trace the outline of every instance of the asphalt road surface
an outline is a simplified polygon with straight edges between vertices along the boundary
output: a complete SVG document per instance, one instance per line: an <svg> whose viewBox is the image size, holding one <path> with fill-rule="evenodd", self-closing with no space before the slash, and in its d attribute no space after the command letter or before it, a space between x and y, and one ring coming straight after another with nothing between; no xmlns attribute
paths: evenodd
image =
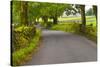
<svg viewBox="0 0 100 67"><path fill-rule="evenodd" d="M27 63L24 65L38 65L47 64L51 64L66 63L70 63L79 62L83 62L96 61L97 59L97 50L96 43L93 42L89 40L85 37L78 35L73 34L60 31L53 31L49 30L45 30L42 32L42 36L43 40L42 40L40 48L37 53L33 56L32 55L32 60L31 60Z"/></svg>

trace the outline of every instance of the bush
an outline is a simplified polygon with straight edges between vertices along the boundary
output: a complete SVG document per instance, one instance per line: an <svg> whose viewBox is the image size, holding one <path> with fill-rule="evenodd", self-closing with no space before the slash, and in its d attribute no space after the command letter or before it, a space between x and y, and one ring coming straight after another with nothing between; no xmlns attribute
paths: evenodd
<svg viewBox="0 0 100 67"><path fill-rule="evenodd" d="M58 24L51 27L53 28L50 29L54 30L58 30L68 32L73 32L74 33L79 31L79 24L77 23L60 23L62 24Z"/></svg>
<svg viewBox="0 0 100 67"><path fill-rule="evenodd" d="M86 33L85 33L87 37L91 39L96 42L97 40L97 30L96 26L93 26L89 25L87 26L86 27Z"/></svg>
<svg viewBox="0 0 100 67"><path fill-rule="evenodd" d="M94 41L97 41L97 30L96 26L91 25L93 24L88 25L90 24L86 25L86 29L85 33L82 32L81 25L80 23L59 23L61 24L53 25L51 28L51 30L58 30L62 31L69 32L77 34L81 34Z"/></svg>
<svg viewBox="0 0 100 67"><path fill-rule="evenodd" d="M35 34L35 28L33 27L22 26L14 29L12 29L12 44L13 48L12 46L13 51L15 51L25 47L29 45L27 45L31 40L32 38Z"/></svg>
<svg viewBox="0 0 100 67"><path fill-rule="evenodd" d="M30 43L27 44L28 46L20 49L12 53L12 64L13 66L20 65L26 62L27 58L30 57L30 56L36 49L38 45L40 37L41 31L40 30L36 30L36 33L32 39Z"/></svg>

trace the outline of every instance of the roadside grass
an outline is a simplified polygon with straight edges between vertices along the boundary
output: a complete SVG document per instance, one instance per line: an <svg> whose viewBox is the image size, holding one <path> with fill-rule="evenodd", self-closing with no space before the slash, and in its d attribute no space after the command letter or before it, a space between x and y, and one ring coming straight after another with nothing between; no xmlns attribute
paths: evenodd
<svg viewBox="0 0 100 67"><path fill-rule="evenodd" d="M97 24L96 21L96 20L91 21L93 22L86 22L86 25L88 25L92 24L94 28Z"/></svg>
<svg viewBox="0 0 100 67"><path fill-rule="evenodd" d="M70 23L62 23L55 25L51 27L51 30L58 30L68 32L72 32L73 34L76 30L77 31L79 24L74 23L70 22L72 23L68 22ZM74 27L75 27L75 28L74 29Z"/></svg>
<svg viewBox="0 0 100 67"><path fill-rule="evenodd" d="M81 22L80 23L68 22L63 22L56 24L58 25L53 25L51 28L51 30L58 30L62 31L69 32L77 34L81 34L79 35L83 34L81 35L85 36L90 39L96 42L97 40L97 31L96 22L96 18L94 16L93 18L87 17L86 21L87 20L88 21L89 20L93 20L90 22L86 22L86 33L82 34L79 30L80 30L80 26ZM75 19L76 19L76 18L75 17ZM79 18L78 17L78 19L79 19Z"/></svg>
<svg viewBox="0 0 100 67"><path fill-rule="evenodd" d="M87 27L86 30L85 36L84 34L81 35L83 35L90 39L91 40L92 40L97 43L97 27L95 26L91 27Z"/></svg>
<svg viewBox="0 0 100 67"><path fill-rule="evenodd" d="M20 65L25 63L25 61L29 60L31 54L36 51L40 38L41 34L40 36L41 32L40 30L37 30L35 35L29 45L29 46L26 47L12 53L12 64L13 66Z"/></svg>

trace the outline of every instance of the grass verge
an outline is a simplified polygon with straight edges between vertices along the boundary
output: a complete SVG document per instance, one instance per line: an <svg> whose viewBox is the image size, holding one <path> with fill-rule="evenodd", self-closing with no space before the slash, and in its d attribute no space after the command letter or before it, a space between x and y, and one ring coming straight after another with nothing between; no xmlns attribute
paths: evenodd
<svg viewBox="0 0 100 67"><path fill-rule="evenodd" d="M86 33L83 33L79 32L80 28L79 29L79 24L71 23L61 23L63 24L58 24L51 27L51 30L58 30L72 33L84 36L91 40L95 42L97 42L97 29L95 25L91 26L88 26L87 24L86 29Z"/></svg>

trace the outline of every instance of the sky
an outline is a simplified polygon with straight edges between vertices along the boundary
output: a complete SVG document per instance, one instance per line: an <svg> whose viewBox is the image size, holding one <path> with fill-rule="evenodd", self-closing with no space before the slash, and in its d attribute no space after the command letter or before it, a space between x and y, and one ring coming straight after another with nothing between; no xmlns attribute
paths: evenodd
<svg viewBox="0 0 100 67"><path fill-rule="evenodd" d="M92 5L86 5L85 8L85 13L88 9L92 8ZM65 14L64 12L63 17L67 15Z"/></svg>
<svg viewBox="0 0 100 67"><path fill-rule="evenodd" d="M92 5L86 5L85 8L86 11L91 8L92 8Z"/></svg>

